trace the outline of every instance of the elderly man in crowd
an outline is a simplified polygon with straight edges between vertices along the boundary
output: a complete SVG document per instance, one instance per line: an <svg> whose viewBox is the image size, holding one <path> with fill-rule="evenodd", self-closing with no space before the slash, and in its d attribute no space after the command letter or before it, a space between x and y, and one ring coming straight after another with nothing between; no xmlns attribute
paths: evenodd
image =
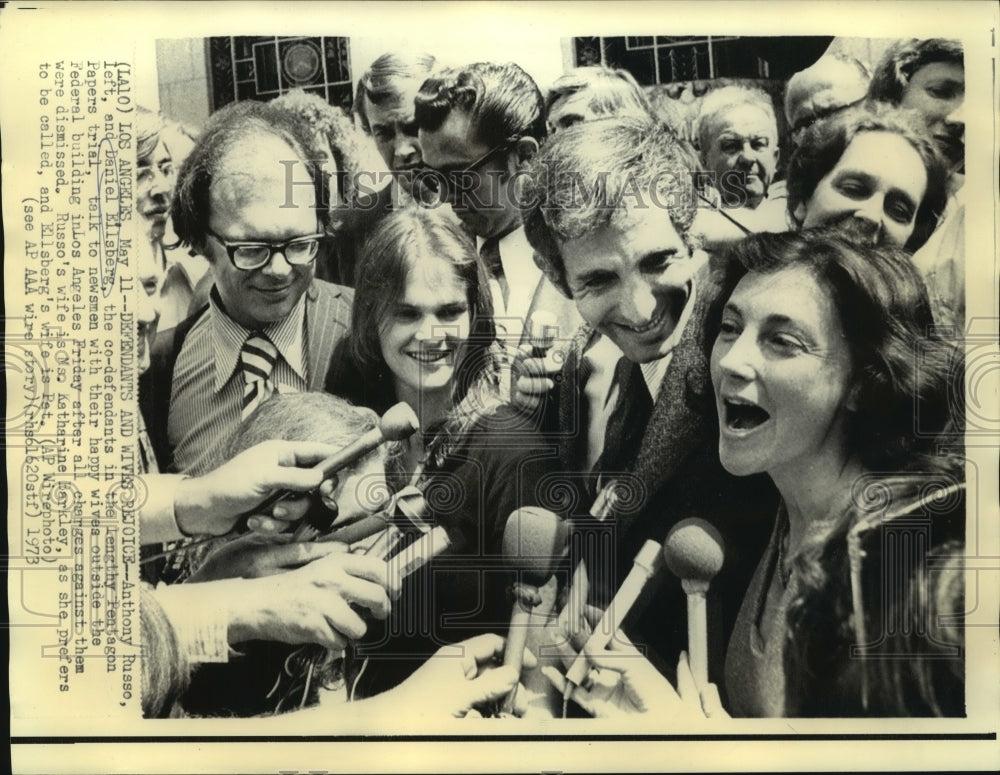
<svg viewBox="0 0 1000 775"><path fill-rule="evenodd" d="M719 466L714 408L702 399L710 393L702 336L705 315L716 294L703 254L692 253L690 234L695 209L691 170L668 130L653 121L621 118L585 123L554 136L533 167L525 229L550 280L575 303L587 326L575 340L551 399L549 427L559 437L564 471L577 472L583 512L614 479L628 493L607 519L615 550L589 563L592 597L603 605L631 567L635 554L647 539L662 541L670 527L682 518L699 516L714 524L725 537L727 558L716 583L713 616L722 618L713 636L727 637L758 553L763 546L776 501L767 483L732 478ZM661 575L654 581L656 603L644 607L627 634L650 649L668 673L685 641L684 596L678 581ZM517 382L522 392L542 396L550 384L538 377ZM594 197L580 192L598 192L594 184L602 177L607 183ZM724 641L716 644L715 657L720 658Z"/></svg>
<svg viewBox="0 0 1000 775"><path fill-rule="evenodd" d="M785 231L783 188L774 181L779 155L777 122L771 99L766 93L758 89L739 86L725 86L709 93L703 100L696 123L695 132L703 166L720 195L722 207L728 216L739 221L748 232Z"/></svg>
<svg viewBox="0 0 1000 775"><path fill-rule="evenodd" d="M158 420L149 430L161 463L172 471L197 475L220 464L231 436L245 417L273 392L293 392L320 388L335 346L347 330L352 298L351 291L313 279L314 261L329 214L327 180L309 153L310 137L288 112L249 102L227 107L214 115L180 171L172 210L173 226L183 241L208 258L214 283L207 308L157 339L152 366L139 391L148 417Z"/></svg>

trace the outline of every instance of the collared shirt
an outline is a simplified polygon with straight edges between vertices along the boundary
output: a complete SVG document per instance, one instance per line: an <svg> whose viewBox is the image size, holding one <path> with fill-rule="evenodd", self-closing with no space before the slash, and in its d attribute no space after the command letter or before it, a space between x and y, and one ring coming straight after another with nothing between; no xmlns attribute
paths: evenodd
<svg viewBox="0 0 1000 775"><path fill-rule="evenodd" d="M217 294L213 288L209 309L193 326L176 361L172 386L168 422L168 441L173 454L169 470L197 476L211 470L224 461L232 435L240 427L244 381L239 364L240 351L251 331L236 323L222 310ZM276 347L279 356L271 376L277 392L301 392L308 388L308 332L306 327L305 294L285 319L261 329Z"/></svg>
<svg viewBox="0 0 1000 775"><path fill-rule="evenodd" d="M490 287L494 303L494 316L498 325L498 337L502 326L508 344L515 348L521 340L532 301L543 275L535 262L533 249L527 239L524 228L520 226L500 239L498 243L501 264L509 289L509 299L505 305L500 283L494 278L490 278ZM477 237L477 250L481 249L485 240Z"/></svg>
<svg viewBox="0 0 1000 775"><path fill-rule="evenodd" d="M913 254L913 262L925 280L932 307L935 322L940 326L954 326L958 331L965 330L965 221L966 200L965 189L963 188L949 198L944 214L937 228L925 244Z"/></svg>
<svg viewBox="0 0 1000 775"><path fill-rule="evenodd" d="M186 318L195 293L195 288L210 268L204 256L190 254L185 248L170 251L164 251L165 259L165 272L159 293L160 299L159 308L160 312L159 329L164 330L174 327Z"/></svg>

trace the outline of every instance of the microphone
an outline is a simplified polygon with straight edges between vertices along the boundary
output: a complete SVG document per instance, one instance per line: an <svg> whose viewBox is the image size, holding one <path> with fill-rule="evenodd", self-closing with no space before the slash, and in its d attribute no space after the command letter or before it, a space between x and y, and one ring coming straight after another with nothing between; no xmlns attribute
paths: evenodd
<svg viewBox="0 0 1000 775"><path fill-rule="evenodd" d="M532 608L540 602L538 587L544 585L553 574L555 564L563 555L567 547L569 524L553 512L537 507L521 507L510 515L505 526L502 544L503 555L520 574L513 588L513 600L511 620L504 653L503 664L514 668L516 674L520 675L530 622ZM516 684L505 699L501 708L501 713L512 714L517 688Z"/></svg>
<svg viewBox="0 0 1000 775"><path fill-rule="evenodd" d="M573 573L567 602L569 621L574 623L583 619L584 611L589 589L589 579L585 559L580 559ZM614 513L619 501L619 480L613 479L606 484L598 493L589 511L590 518L597 523L605 523Z"/></svg>
<svg viewBox="0 0 1000 775"><path fill-rule="evenodd" d="M566 686L564 692L564 703L568 700L574 688L580 685L588 673L587 646L591 651L605 648L640 595L645 585L659 570L662 560L661 545L652 540L647 540L635 557L633 567L602 616L600 621L589 638L584 649L577 656L566 675Z"/></svg>
<svg viewBox="0 0 1000 775"><path fill-rule="evenodd" d="M405 547L401 551L390 558L388 562L398 568L399 577L401 581L426 564L434 557L445 551L451 544L451 539L443 526L436 526Z"/></svg>
<svg viewBox="0 0 1000 775"><path fill-rule="evenodd" d="M404 401L389 408L380 419L376 427L315 465L312 470L321 471L325 480L338 471L356 462L386 441L400 441L412 435L419 427L419 421L413 409ZM206 537L190 543L183 543L176 547L142 559L142 565L183 550L189 550L208 542L247 532L247 519L255 514L268 511L280 501L304 494L290 489L280 489L273 492L259 503L255 508L242 514L235 522L233 528L226 534ZM337 515L336 510L329 509L314 495L309 509L296 526L293 535L293 541L311 540L328 531ZM374 523L370 522L365 527L375 532Z"/></svg>
<svg viewBox="0 0 1000 775"><path fill-rule="evenodd" d="M724 542L717 529L705 520L694 518L679 521L669 532L663 546L663 558L670 571L679 578L687 597L688 627L688 650L691 670L699 689L708 684L708 665L706 595L711 581L722 567L724 559Z"/></svg>
<svg viewBox="0 0 1000 775"><path fill-rule="evenodd" d="M560 334L555 314L546 310L536 310L529 320L529 336L528 341L532 349L531 358L545 358L549 350L553 347L555 338Z"/></svg>
<svg viewBox="0 0 1000 775"><path fill-rule="evenodd" d="M404 402L400 402L386 411L375 427L317 464L312 469L322 471L323 479L327 479L335 473L355 463L386 441L397 441L407 438L419 428L419 422L412 408ZM293 536L294 541L310 540L318 534L326 532L332 525L337 514L326 507L315 498L313 505L296 526ZM299 494L289 490L278 490L262 502L254 511L268 510L280 501Z"/></svg>
<svg viewBox="0 0 1000 775"><path fill-rule="evenodd" d="M364 554L387 559L406 536L399 526L399 522L404 517L409 524L418 528L421 534L429 532L433 526L425 519L427 511L426 502L421 491L413 485L408 485L395 494L385 512L393 520L386 523L381 533L375 541L361 548Z"/></svg>

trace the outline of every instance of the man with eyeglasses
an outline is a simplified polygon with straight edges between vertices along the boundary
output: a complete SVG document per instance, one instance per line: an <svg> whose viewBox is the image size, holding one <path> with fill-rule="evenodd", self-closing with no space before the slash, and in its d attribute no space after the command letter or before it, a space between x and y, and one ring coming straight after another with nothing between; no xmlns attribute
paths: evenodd
<svg viewBox="0 0 1000 775"><path fill-rule="evenodd" d="M581 321L574 308L539 271L521 222L520 182L546 136L544 100L532 77L515 64L476 63L426 79L415 99L415 120L424 163L420 181L438 192L476 238L479 253L490 278L499 337L509 351L526 342L528 321L537 309L551 312L563 338L569 338Z"/></svg>
<svg viewBox="0 0 1000 775"><path fill-rule="evenodd" d="M352 291L314 279L314 262L329 216L327 179L310 155L308 131L287 112L261 103L247 102L229 106L215 114L179 172L171 214L177 236L208 259L214 282L207 308L156 340L152 367L139 393L150 409L146 416L160 420L149 432L160 460L168 470L194 475L212 469L225 459L229 440L245 418L273 393L320 389L335 347L349 326Z"/></svg>
<svg viewBox="0 0 1000 775"><path fill-rule="evenodd" d="M198 292L199 284L209 269L204 257L187 250L165 250L164 241L177 167L174 156L173 142L169 138L169 127L162 116L139 106L137 110L137 144L136 209L149 247L153 252L161 276L157 294L163 329L173 327L187 316L189 308L203 295Z"/></svg>

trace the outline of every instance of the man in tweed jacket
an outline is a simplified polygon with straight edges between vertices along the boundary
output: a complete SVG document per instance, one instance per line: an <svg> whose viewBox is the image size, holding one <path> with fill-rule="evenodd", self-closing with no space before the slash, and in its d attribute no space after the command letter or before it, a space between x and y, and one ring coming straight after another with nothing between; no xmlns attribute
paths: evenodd
<svg viewBox="0 0 1000 775"><path fill-rule="evenodd" d="M634 555L647 539L662 541L673 524L687 517L701 517L714 525L724 537L726 560L710 592L710 678L719 681L725 644L748 581L766 541L777 501L769 484L758 479L738 480L724 472L717 457L718 433L707 362L706 323L718 291L702 253L693 250L687 236L695 214L691 172L670 133L651 122L624 118L584 123L555 136L543 150L531 173L525 222L527 234L551 281L574 300L587 325L576 337L547 402L546 425L558 436L565 474L578 488L577 514L586 513L598 490L613 478L621 482L627 495L606 521L614 546L613 554L588 558L592 601L603 607L631 568ZM679 583L665 569L655 578L624 629L668 675L687 639L685 598ZM541 394L547 384L528 363L516 385L525 404ZM630 403L647 407L630 413L624 427L615 429L615 409ZM627 383L622 375L631 371L637 376Z"/></svg>

